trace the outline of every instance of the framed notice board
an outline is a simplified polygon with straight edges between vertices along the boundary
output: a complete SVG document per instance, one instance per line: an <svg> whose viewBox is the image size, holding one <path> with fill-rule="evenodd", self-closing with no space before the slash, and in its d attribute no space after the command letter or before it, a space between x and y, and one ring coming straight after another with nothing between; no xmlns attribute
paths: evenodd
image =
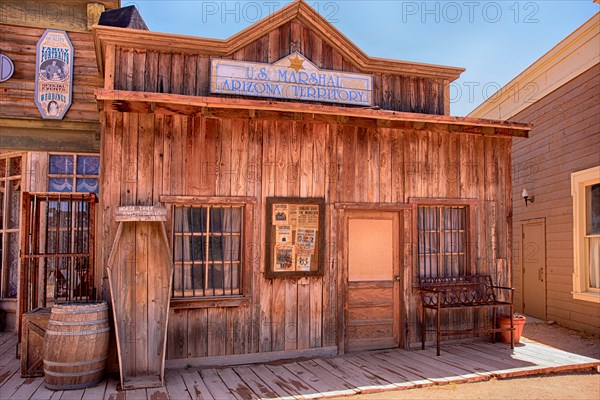
<svg viewBox="0 0 600 400"><path fill-rule="evenodd" d="M302 198L280 197L267 197L266 249L266 278L287 277L322 276L324 269L325 235L325 203L324 198Z"/></svg>

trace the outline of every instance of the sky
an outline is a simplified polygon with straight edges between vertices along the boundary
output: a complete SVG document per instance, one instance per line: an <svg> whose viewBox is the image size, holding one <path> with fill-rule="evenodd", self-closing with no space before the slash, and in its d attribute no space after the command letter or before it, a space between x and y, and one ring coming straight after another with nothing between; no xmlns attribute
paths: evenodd
<svg viewBox="0 0 600 400"><path fill-rule="evenodd" d="M451 115L464 116L543 55L600 10L600 5L590 0L555 0L533 1L500 0L494 1L461 0L457 1L353 0L307 0L309 4L366 53L371 56L467 68L460 78L450 85ZM122 6L136 5L151 31L225 39L288 4L286 0L227 1L174 0L122 0Z"/></svg>

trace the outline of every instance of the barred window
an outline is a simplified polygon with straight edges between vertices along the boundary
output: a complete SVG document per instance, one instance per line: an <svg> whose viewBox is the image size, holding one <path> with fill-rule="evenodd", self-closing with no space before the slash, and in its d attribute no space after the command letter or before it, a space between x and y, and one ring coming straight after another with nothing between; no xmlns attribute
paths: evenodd
<svg viewBox="0 0 600 400"><path fill-rule="evenodd" d="M177 298L241 295L242 257L243 206L234 206L208 205L206 206L174 206L173 252L174 272L172 297Z"/></svg>
<svg viewBox="0 0 600 400"><path fill-rule="evenodd" d="M467 275L468 268L467 247L467 206L418 206L418 263L419 277L456 276Z"/></svg>

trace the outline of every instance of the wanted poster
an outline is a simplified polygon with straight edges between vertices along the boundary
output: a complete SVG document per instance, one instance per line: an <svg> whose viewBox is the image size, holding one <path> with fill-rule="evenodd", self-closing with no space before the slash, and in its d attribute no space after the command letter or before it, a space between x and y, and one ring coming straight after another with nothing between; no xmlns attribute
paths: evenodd
<svg viewBox="0 0 600 400"><path fill-rule="evenodd" d="M298 208L297 224L298 228L304 228L318 230L319 226L319 205L299 205Z"/></svg>
<svg viewBox="0 0 600 400"><path fill-rule="evenodd" d="M273 204L272 219L272 224L276 226L289 225L289 215L288 204Z"/></svg>
<svg viewBox="0 0 600 400"><path fill-rule="evenodd" d="M276 244L274 250L274 266L273 271L283 272L286 271L296 271L296 266L295 247L291 245L286 245Z"/></svg>
<svg viewBox="0 0 600 400"><path fill-rule="evenodd" d="M291 226L289 225L278 225L280 226L276 226L276 243L279 244L291 244L292 242L292 237Z"/></svg>
<svg viewBox="0 0 600 400"><path fill-rule="evenodd" d="M296 264L298 272L299 271L310 271L311 269L311 255L302 255L298 254L297 257Z"/></svg>
<svg viewBox="0 0 600 400"><path fill-rule="evenodd" d="M316 239L316 229L298 228L296 232L296 238L295 243L298 251L310 255L314 254Z"/></svg>
<svg viewBox="0 0 600 400"><path fill-rule="evenodd" d="M288 207L288 213L289 223L291 227L292 230L296 230L297 226L298 216L298 205L293 204L289 204Z"/></svg>

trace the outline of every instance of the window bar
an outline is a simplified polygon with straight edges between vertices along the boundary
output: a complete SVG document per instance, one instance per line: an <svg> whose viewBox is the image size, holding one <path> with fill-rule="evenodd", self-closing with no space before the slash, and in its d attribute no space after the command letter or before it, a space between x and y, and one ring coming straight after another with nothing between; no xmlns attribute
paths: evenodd
<svg viewBox="0 0 600 400"><path fill-rule="evenodd" d="M240 216L240 220L238 242L239 240L238 250L237 265L236 269L237 273L237 291L238 295L242 295L242 278L243 280L242 271L242 264L244 261L244 247L242 241L244 229L244 208L240 207L239 210Z"/></svg>
<svg viewBox="0 0 600 400"><path fill-rule="evenodd" d="M220 236L219 245L219 253L221 256L221 278L222 284L221 289L223 297L225 294L225 253L224 255L225 249L224 245L225 235L225 230L223 225L225 217L225 207L219 207L218 209L219 214L221 217L221 223L219 235Z"/></svg>
<svg viewBox="0 0 600 400"><path fill-rule="evenodd" d="M193 209L193 207L188 207L187 209L189 213L189 223L191 235L190 238L191 272L191 278L192 296L196 297L195 296L195 286L196 288L194 276L195 262L195 250L194 245L195 241L194 232Z"/></svg>
<svg viewBox="0 0 600 400"><path fill-rule="evenodd" d="M231 205L229 208L230 213L229 218L230 233L229 231L229 244L230 242L229 249L230 249L229 253L229 267L230 285L229 290L230 288L230 295L234 294L233 293L233 208ZM224 264L223 269L225 269L225 265Z"/></svg>
<svg viewBox="0 0 600 400"><path fill-rule="evenodd" d="M86 251L89 262L88 263L88 300L92 301L94 296L94 271L92 267L94 260L92 260L92 250L90 246L91 231L92 227L90 223L91 219L90 217L91 213L91 202L94 201L92 197L89 202L84 204L86 212L86 217L85 221L86 227Z"/></svg>
<svg viewBox="0 0 600 400"><path fill-rule="evenodd" d="M207 274L207 284L208 282L208 275L210 275L212 292L214 297L215 293L214 278L214 262L211 262L212 256L212 238L210 234L211 214L211 207L208 205L206 215L207 215L206 230L206 239L207 243L206 250ZM208 289L208 283L207 286Z"/></svg>
<svg viewBox="0 0 600 400"><path fill-rule="evenodd" d="M35 295L37 287L35 283L37 281L33 278L36 276L36 270L37 260L31 258L26 261L29 274L30 283L28 286L32 289L31 304L28 305L28 309L32 309L38 306L32 301L36 297ZM23 223L28 224L30 228L29 235L26 239L28 242L26 247L28 248L28 254L33 254L33 241L32 239L35 226L34 228L35 213L31 211L30 207L29 220L27 221L23 221ZM26 206L31 207L31 202ZM35 208L35 200L34 202L34 210Z"/></svg>
<svg viewBox="0 0 600 400"><path fill-rule="evenodd" d="M454 258L456 250L455 231L454 217L455 213L455 207L450 207L448 211L450 215L450 243L450 260L449 271L451 276L455 276L454 269L455 265Z"/></svg>
<svg viewBox="0 0 600 400"><path fill-rule="evenodd" d="M448 271L446 270L448 269L446 261L447 259L447 246L448 244L446 240L446 217L444 214L446 210L444 207L440 207L439 212L441 221L441 225L439 230L440 234L441 242L440 240L441 265L444 272L444 276L447 276Z"/></svg>
<svg viewBox="0 0 600 400"><path fill-rule="evenodd" d="M45 220L46 221L45 228L45 243L44 245L45 249L44 251L46 255L48 255L49 249L49 228L50 222L49 217L50 203L47 195L46 197ZM56 272L54 275L55 284L54 287L53 299L56 299L57 294L56 289ZM50 260L50 258L46 258L46 275L48 275L48 271L49 267L48 263Z"/></svg>
<svg viewBox="0 0 600 400"><path fill-rule="evenodd" d="M174 269L173 270L173 282L171 290L172 290L171 296L175 298L175 269L177 264L176 255L176 250L175 250L177 245L176 238L177 238L176 234L177 230L177 206L173 206L173 220L172 241L173 245L172 246L173 250L172 251L172 257Z"/></svg>
<svg viewBox="0 0 600 400"><path fill-rule="evenodd" d="M186 260L185 241L185 211L186 211L185 207L181 207L179 214L181 218L181 276L181 296L185 298L185 264Z"/></svg>
<svg viewBox="0 0 600 400"><path fill-rule="evenodd" d="M423 244L424 242L423 250L424 270L426 277L432 276L430 260L429 255L430 255L429 242L429 220L428 209L425 207L422 208L423 220Z"/></svg>
<svg viewBox="0 0 600 400"><path fill-rule="evenodd" d="M73 234L74 238L73 243L73 251L77 254L82 254L81 238L83 231L81 222L82 214L82 209L80 212L81 202L77 198L73 202L74 213L73 224ZM83 299L83 293L84 283L86 280L84 275L85 271L83 266L85 258L81 256L75 256L75 288L74 297L81 302Z"/></svg>
<svg viewBox="0 0 600 400"><path fill-rule="evenodd" d="M60 253L60 244L61 240L60 236L61 214L61 199L60 194L57 201L57 208L56 215L57 217L55 221L56 225L55 229L56 235L56 242L54 254L57 255ZM56 264L56 271L55 273L58 281L58 276L60 269L60 263L61 259L55 256ZM60 295L61 291L59 289L58 294ZM57 287L59 286L57 283Z"/></svg>
<svg viewBox="0 0 600 400"><path fill-rule="evenodd" d="M182 297L185 297L185 258L186 260L185 253L185 236L184 221L184 217L185 207L181 206L179 214L180 218L180 230L181 236L180 234L181 242L181 285Z"/></svg>
<svg viewBox="0 0 600 400"><path fill-rule="evenodd" d="M470 236L467 230L468 225L467 222L467 213L468 209L465 207L462 214L462 226L464 231L463 236L463 263L465 272L470 271L470 267L468 265L468 260L467 256L469 253L469 247L471 246L470 241Z"/></svg>
<svg viewBox="0 0 600 400"><path fill-rule="evenodd" d="M208 247L208 235L205 235L203 229L200 233L200 243L201 249L200 247L202 258L200 259L201 265L202 276L201 274L202 281L202 295L206 296L207 281L208 271L208 265L206 256ZM202 225L202 219L203 211L206 208L201 206L199 209L200 211L200 225ZM205 219L208 217L205 211Z"/></svg>
<svg viewBox="0 0 600 400"><path fill-rule="evenodd" d="M68 198L67 204L66 227L66 235L68 240L66 244L66 251L67 253L71 252L72 248L72 230L73 226L72 213L72 203L73 195L71 194ZM67 259L68 266L67 269L67 301L70 301L72 299L73 291L73 276L74 272L73 257L69 256Z"/></svg>
<svg viewBox="0 0 600 400"><path fill-rule="evenodd" d="M419 277L426 276L424 251L425 246L424 239L423 216L422 208L418 206L418 238L419 244L417 252L419 259Z"/></svg>
<svg viewBox="0 0 600 400"><path fill-rule="evenodd" d="M72 254L74 253L74 232L73 230L75 225L74 214L74 210L73 195L70 195L68 204L69 214L69 221L67 229L67 234L69 238L67 251ZM76 300L76 295L75 291L76 287L76 280L77 257L69 257L71 265L70 278L69 285L70 283L70 290L69 292L70 300Z"/></svg>
<svg viewBox="0 0 600 400"><path fill-rule="evenodd" d="M433 271L432 256L433 258L432 249L432 228L431 208L427 207L426 209L425 207L426 214L427 212L426 218L428 221L428 230L426 231L428 236L428 251L429 257L428 255L429 267L429 276L433 276Z"/></svg>
<svg viewBox="0 0 600 400"><path fill-rule="evenodd" d="M86 243L89 239L89 224L84 227L85 223L84 212L84 204L83 198L78 202L79 222L78 226L79 235L78 246L80 249L80 253L84 253L89 254L89 248L87 250L85 247L83 238L86 237ZM85 268L80 279L80 288L79 292L83 301L85 296L90 301L91 299L90 290L92 286L90 280L90 272L91 263L86 261L90 256L82 257L81 262L81 268ZM84 296L84 289L87 288L86 294Z"/></svg>
<svg viewBox="0 0 600 400"><path fill-rule="evenodd" d="M440 251L440 231L441 227L440 222L440 207L435 207L431 210L435 211L434 215L435 221L435 228L432 233L432 234L436 240L434 251L437 260L436 271L436 277L443 275L443 265L440 260L441 255Z"/></svg>

